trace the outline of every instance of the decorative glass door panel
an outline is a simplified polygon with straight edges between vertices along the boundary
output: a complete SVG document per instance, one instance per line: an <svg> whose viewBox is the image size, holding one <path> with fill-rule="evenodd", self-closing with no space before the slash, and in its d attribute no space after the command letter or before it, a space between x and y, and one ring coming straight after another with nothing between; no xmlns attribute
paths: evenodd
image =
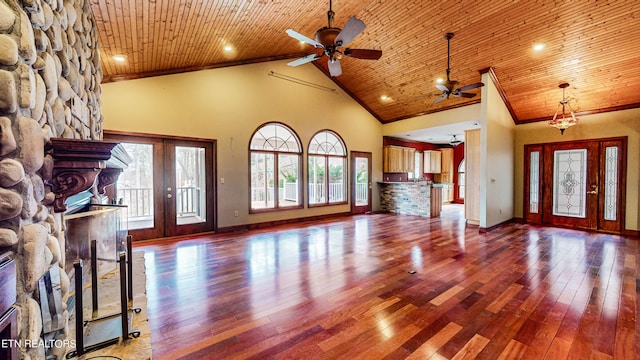
<svg viewBox="0 0 640 360"><path fill-rule="evenodd" d="M553 215L582 218L586 218L586 194L587 182L586 178L587 160L587 149L577 149L575 150L560 150L554 151L553 192L553 203L552 207Z"/></svg>
<svg viewBox="0 0 640 360"><path fill-rule="evenodd" d="M529 206L529 213L539 213L540 203L539 193L540 185L539 171L540 163L540 151L532 151L530 158L530 174L531 174L529 183L530 187L529 193L530 197Z"/></svg>
<svg viewBox="0 0 640 360"><path fill-rule="evenodd" d="M598 219L598 229L614 232L619 232L624 229L625 212L626 178L626 138L619 140L609 140L601 142L600 147L601 154L600 158L601 180L600 187L597 189L599 204L598 210L601 215Z"/></svg>

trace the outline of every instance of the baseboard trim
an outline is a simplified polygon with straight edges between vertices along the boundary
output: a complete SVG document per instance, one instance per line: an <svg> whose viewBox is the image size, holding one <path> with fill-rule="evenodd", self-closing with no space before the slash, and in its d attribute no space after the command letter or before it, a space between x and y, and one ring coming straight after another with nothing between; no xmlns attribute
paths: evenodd
<svg viewBox="0 0 640 360"><path fill-rule="evenodd" d="M278 220L256 223L240 225L225 227L220 227L217 229L217 233L221 233L236 232L267 228L276 226L281 225L304 222L307 221L314 221L327 219L348 216L352 216L353 214L349 212L342 212L344 213L339 213L320 215L305 217L288 219Z"/></svg>
<svg viewBox="0 0 640 360"><path fill-rule="evenodd" d="M488 227L479 227L478 231L481 233L484 233L489 232L493 230L508 224L511 223L515 222L515 218L511 218L495 225Z"/></svg>

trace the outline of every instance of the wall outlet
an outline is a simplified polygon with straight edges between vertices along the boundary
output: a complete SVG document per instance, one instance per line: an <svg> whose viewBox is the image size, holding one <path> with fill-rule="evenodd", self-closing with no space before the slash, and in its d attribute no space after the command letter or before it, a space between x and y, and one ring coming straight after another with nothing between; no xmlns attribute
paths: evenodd
<svg viewBox="0 0 640 360"><path fill-rule="evenodd" d="M237 211L238 210L234 211L234 217L238 217L239 216L239 212Z"/></svg>

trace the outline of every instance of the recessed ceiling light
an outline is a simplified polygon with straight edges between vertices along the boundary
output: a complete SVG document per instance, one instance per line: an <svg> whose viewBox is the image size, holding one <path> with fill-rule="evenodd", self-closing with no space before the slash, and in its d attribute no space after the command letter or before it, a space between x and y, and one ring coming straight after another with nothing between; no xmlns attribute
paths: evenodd
<svg viewBox="0 0 640 360"><path fill-rule="evenodd" d="M382 95L381 94L380 99L384 101L387 100L388 100L388 96L386 95Z"/></svg>
<svg viewBox="0 0 640 360"><path fill-rule="evenodd" d="M125 62L127 57L126 56L126 55L121 54L117 54L112 56L112 59L117 62Z"/></svg>
<svg viewBox="0 0 640 360"><path fill-rule="evenodd" d="M225 45L224 47L224 51L229 52L233 51L233 46L231 45Z"/></svg>
<svg viewBox="0 0 640 360"><path fill-rule="evenodd" d="M533 50L536 51L540 51L544 49L546 45L543 43L537 43L533 45Z"/></svg>
<svg viewBox="0 0 640 360"><path fill-rule="evenodd" d="M442 78L437 78L436 81L437 84L442 84L444 81L444 79Z"/></svg>

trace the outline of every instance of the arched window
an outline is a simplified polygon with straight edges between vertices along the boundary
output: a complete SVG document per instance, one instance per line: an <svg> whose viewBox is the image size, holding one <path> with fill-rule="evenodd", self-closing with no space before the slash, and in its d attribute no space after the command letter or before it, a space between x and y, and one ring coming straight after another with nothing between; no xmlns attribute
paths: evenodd
<svg viewBox="0 0 640 360"><path fill-rule="evenodd" d="M343 141L335 132L328 130L322 130L314 135L310 142L308 152L308 184L309 206L345 203L347 202L346 185L346 176L347 152Z"/></svg>
<svg viewBox="0 0 640 360"><path fill-rule="evenodd" d="M276 209L302 207L301 184L301 160L302 146L296 134L286 125L279 123L266 123L259 127L252 136L250 144L250 208L251 212Z"/></svg>

